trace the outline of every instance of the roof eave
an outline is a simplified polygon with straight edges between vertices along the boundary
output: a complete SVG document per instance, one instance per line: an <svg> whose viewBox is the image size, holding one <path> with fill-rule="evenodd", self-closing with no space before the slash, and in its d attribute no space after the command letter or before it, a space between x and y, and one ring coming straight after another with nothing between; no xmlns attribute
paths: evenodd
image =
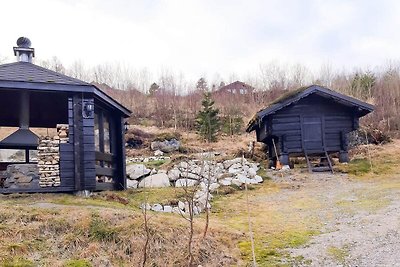
<svg viewBox="0 0 400 267"><path fill-rule="evenodd" d="M0 88L7 89L22 89L36 91L49 91L62 92L85 93L91 93L103 100L121 112L125 118L129 118L132 112L121 104L95 86L93 85L74 85L54 83L45 83L13 81L6 81L2 80L0 83Z"/></svg>
<svg viewBox="0 0 400 267"><path fill-rule="evenodd" d="M364 110L368 111L366 115L374 110L374 106L352 97L330 90L324 87L319 86L315 85L312 85L302 92L292 97L285 100L279 104L275 104L257 113L258 117L262 119L266 116L272 114L281 109L306 97L311 94L316 92L321 93L333 98L340 99L341 101L345 101Z"/></svg>

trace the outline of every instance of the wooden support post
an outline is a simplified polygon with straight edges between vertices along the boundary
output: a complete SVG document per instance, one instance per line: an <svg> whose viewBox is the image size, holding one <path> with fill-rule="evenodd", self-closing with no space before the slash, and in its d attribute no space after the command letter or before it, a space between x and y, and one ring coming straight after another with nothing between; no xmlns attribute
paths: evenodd
<svg viewBox="0 0 400 267"><path fill-rule="evenodd" d="M280 161L282 165L289 165L289 154L287 153L282 153L280 156Z"/></svg>
<svg viewBox="0 0 400 267"><path fill-rule="evenodd" d="M345 163L349 162L349 158L348 153L347 151L341 150L339 153L339 162L341 163Z"/></svg>

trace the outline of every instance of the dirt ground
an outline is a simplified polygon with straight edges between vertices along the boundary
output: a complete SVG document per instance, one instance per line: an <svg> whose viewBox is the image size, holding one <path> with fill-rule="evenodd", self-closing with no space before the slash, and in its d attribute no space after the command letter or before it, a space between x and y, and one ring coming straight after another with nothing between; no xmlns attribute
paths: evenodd
<svg viewBox="0 0 400 267"><path fill-rule="evenodd" d="M307 266L399 266L400 248L399 232L400 228L400 177L397 176L381 180L363 180L352 178L344 174L301 174L274 177L274 181L288 188L281 190L279 194L271 195L269 201L285 203L292 201L302 215L309 218L313 218L317 222L320 233L312 237L310 241L300 247L288 249L291 257L305 259L300 263L294 265ZM297 205L303 201L304 205Z"/></svg>

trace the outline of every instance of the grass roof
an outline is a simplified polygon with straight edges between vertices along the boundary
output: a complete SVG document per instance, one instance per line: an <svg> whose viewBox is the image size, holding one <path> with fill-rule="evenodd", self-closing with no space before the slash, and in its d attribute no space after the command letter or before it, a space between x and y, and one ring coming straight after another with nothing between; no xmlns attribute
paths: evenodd
<svg viewBox="0 0 400 267"><path fill-rule="evenodd" d="M280 96L268 104L267 105L266 107L258 111L252 118L249 122L247 126L247 130L254 122L256 122L258 118L258 113L276 104L282 103L283 102L288 99L297 95L309 88L310 86L305 86L288 92Z"/></svg>

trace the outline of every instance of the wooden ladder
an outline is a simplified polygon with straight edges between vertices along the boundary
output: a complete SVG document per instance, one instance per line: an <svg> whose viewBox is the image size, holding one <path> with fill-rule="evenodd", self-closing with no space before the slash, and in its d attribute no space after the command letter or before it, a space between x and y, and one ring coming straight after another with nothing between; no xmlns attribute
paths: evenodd
<svg viewBox="0 0 400 267"><path fill-rule="evenodd" d="M324 152L328 162L329 168L332 174L333 172L334 174L333 166L330 158L329 155L326 150L324 146Z"/></svg>
<svg viewBox="0 0 400 267"><path fill-rule="evenodd" d="M312 173L313 172L312 169L311 163L309 159L309 157L306 150L304 150L304 154L306 159L307 164L309 173Z"/></svg>
<svg viewBox="0 0 400 267"><path fill-rule="evenodd" d="M324 147L324 153L326 158L328 162L328 168L326 167L319 167L313 168L313 165L312 167L311 162L308 154L306 150L304 150L304 153L306 160L309 173L313 173L315 171L326 171L328 170L332 173L334 173L333 168L333 166L330 158L329 155L325 149Z"/></svg>

